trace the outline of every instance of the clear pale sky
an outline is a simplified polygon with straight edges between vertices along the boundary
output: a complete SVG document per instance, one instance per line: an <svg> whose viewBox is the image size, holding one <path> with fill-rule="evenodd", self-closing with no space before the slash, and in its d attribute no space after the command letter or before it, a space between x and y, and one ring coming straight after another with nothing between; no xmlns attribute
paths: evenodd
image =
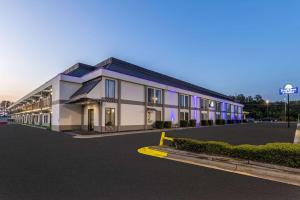
<svg viewBox="0 0 300 200"><path fill-rule="evenodd" d="M127 0L89 1L63 0L33 1L0 0L0 99L16 100L26 94L75 63L81 62L93 65L111 56L119 58L148 68L160 72L230 95L242 93L246 95L262 94L264 98L272 100L279 100L284 98L278 95L278 89L288 82L300 87L300 1L276 0L265 1L261 0L253 1L230 0L184 1L153 1L131 1ZM300 94L293 96L293 99L300 99Z"/></svg>

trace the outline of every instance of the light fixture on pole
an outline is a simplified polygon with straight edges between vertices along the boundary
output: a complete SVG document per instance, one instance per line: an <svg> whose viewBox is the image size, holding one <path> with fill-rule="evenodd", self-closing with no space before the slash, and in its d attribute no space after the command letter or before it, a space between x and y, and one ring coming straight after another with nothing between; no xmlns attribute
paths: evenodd
<svg viewBox="0 0 300 200"><path fill-rule="evenodd" d="M280 87L279 92L280 95L287 94L287 116L288 128L290 127L290 123L289 110L290 110L289 107L289 96L290 94L294 94L298 93L298 87L294 87L290 84L287 84L283 87L285 88L281 88Z"/></svg>
<svg viewBox="0 0 300 200"><path fill-rule="evenodd" d="M268 110L269 100L266 100L267 110L267 118L269 118L269 114Z"/></svg>

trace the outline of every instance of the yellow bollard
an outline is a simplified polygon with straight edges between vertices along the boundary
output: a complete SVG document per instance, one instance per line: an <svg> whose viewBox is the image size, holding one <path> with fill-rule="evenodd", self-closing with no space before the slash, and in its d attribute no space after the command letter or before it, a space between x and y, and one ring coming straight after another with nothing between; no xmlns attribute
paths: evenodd
<svg viewBox="0 0 300 200"><path fill-rule="evenodd" d="M163 146L163 142L165 137L165 132L162 132L160 140L159 146Z"/></svg>

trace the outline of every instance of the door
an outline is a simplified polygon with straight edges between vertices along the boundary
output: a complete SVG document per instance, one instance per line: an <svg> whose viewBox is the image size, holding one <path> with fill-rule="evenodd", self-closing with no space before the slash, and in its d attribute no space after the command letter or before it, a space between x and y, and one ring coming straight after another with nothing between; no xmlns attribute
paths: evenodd
<svg viewBox="0 0 300 200"><path fill-rule="evenodd" d="M94 109L88 109L88 131L94 131Z"/></svg>

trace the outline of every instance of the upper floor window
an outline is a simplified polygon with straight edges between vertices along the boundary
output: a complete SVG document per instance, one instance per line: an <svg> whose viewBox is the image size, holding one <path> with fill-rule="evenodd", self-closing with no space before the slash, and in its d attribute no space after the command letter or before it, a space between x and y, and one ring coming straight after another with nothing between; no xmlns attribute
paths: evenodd
<svg viewBox="0 0 300 200"><path fill-rule="evenodd" d="M215 101L211 100L209 102L209 106L210 108L214 108L215 106Z"/></svg>
<svg viewBox="0 0 300 200"><path fill-rule="evenodd" d="M187 95L180 95L179 98L179 103L180 107L188 107L189 105L189 96Z"/></svg>
<svg viewBox="0 0 300 200"><path fill-rule="evenodd" d="M162 97L161 91L160 89L148 88L147 95L147 99L149 103L156 103L161 104L162 100L161 101Z"/></svg>
<svg viewBox="0 0 300 200"><path fill-rule="evenodd" d="M106 79L105 82L105 97L110 98L115 98L115 80Z"/></svg>
<svg viewBox="0 0 300 200"><path fill-rule="evenodd" d="M202 109L208 109L209 107L209 100L205 99L202 99L201 97L200 104Z"/></svg>
<svg viewBox="0 0 300 200"><path fill-rule="evenodd" d="M231 112L231 106L228 102L226 105L226 110L227 112Z"/></svg>
<svg viewBox="0 0 300 200"><path fill-rule="evenodd" d="M216 111L221 111L221 102L217 102L216 105Z"/></svg>
<svg viewBox="0 0 300 200"><path fill-rule="evenodd" d="M239 106L238 109L238 113L242 113L242 107Z"/></svg>

